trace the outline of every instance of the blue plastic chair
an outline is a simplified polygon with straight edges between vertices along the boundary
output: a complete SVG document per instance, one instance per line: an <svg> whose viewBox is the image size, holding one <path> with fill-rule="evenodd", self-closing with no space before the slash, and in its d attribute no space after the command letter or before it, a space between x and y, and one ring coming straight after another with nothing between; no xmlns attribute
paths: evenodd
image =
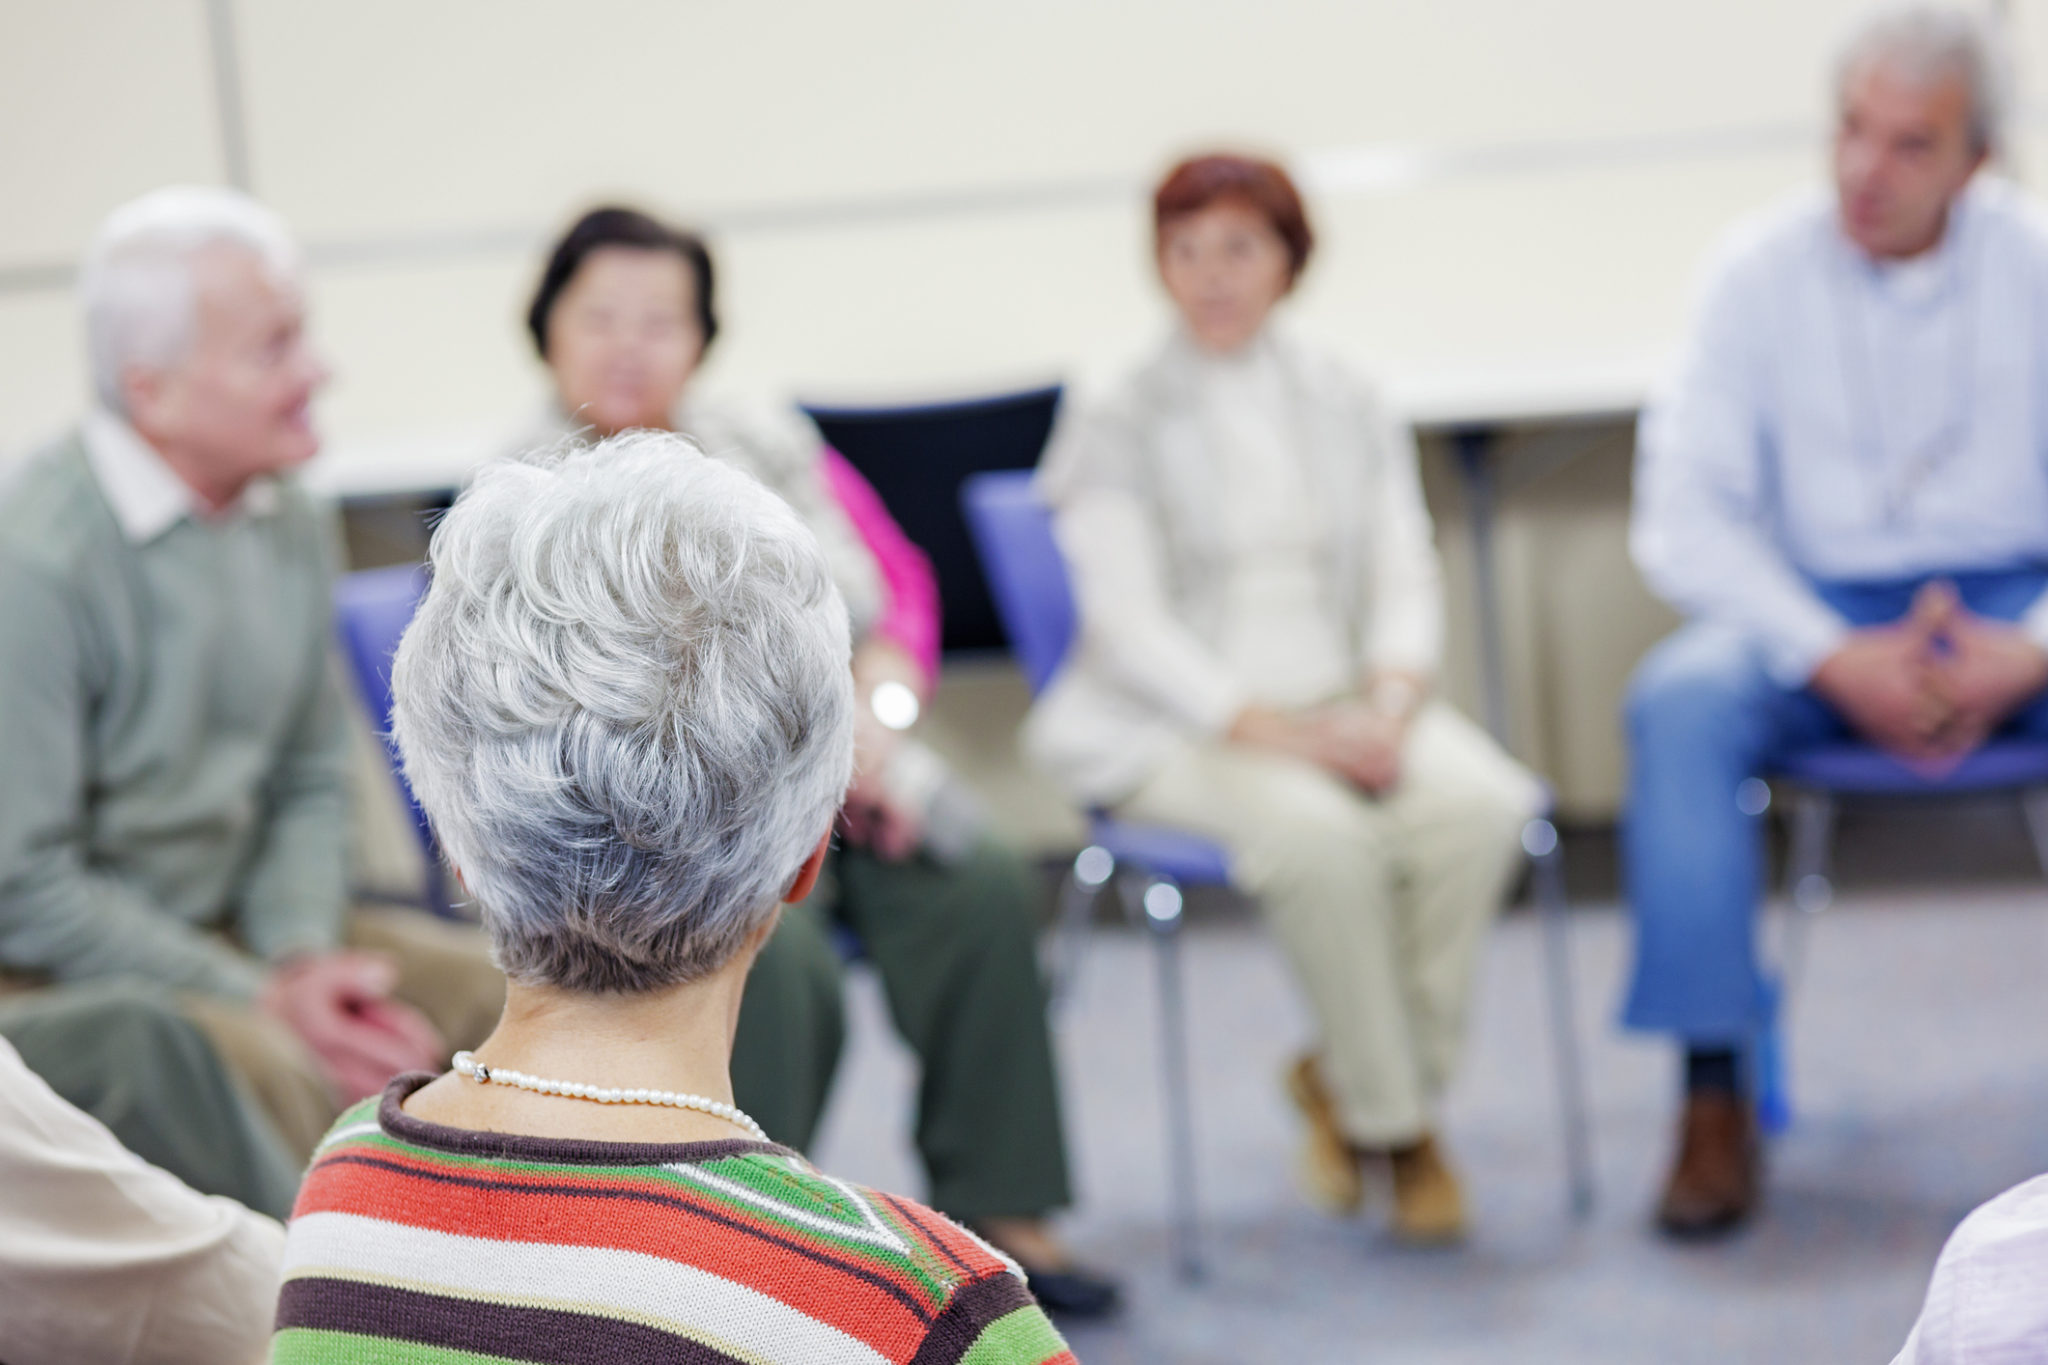
<svg viewBox="0 0 2048 1365"><path fill-rule="evenodd" d="M1757 1038L1755 1057L1758 1116L1766 1131L1781 1132L1791 1125L1793 1114L1784 1040L1789 996L1803 965L1811 920L1832 903L1831 847L1841 799L1920 798L2010 792L2019 797L2033 849L2044 876L2048 876L2048 741L2011 739L1989 742L1946 773L1929 775L1868 744L1845 740L1804 748L1779 759L1768 776L1786 794L1791 836L1785 879L1788 920L1777 975L1767 982L1767 1022ZM1751 809L1768 809L1768 798Z"/></svg>
<svg viewBox="0 0 2048 1365"><path fill-rule="evenodd" d="M421 899L430 910L445 917L459 918L450 899L441 854L429 822L402 777L399 755L391 736L392 662L399 642L427 587L425 569L414 564L347 573L338 580L334 591L335 624L339 642L361 700L385 748L395 781L404 797L426 866Z"/></svg>
<svg viewBox="0 0 2048 1365"><path fill-rule="evenodd" d="M1133 823L1096 810L1089 814L1090 842L1077 856L1064 885L1056 941L1055 997L1071 989L1098 894L1110 888L1128 915L1143 920L1157 949L1162 1075L1179 1269L1187 1279L1200 1276L1193 1134L1184 996L1178 950L1184 887L1228 885L1231 870L1226 850L1205 838L1169 828ZM1054 537L1049 514L1032 489L1029 470L978 474L961 485L962 509L983 561L984 573L1019 666L1035 694L1053 679L1076 632L1076 614L1066 567ZM1525 826L1522 843L1532 860L1537 899L1543 915L1569 1199L1579 1217L1591 1211L1594 1195L1590 1135L1575 1018L1568 921L1558 834L1549 819L1540 817Z"/></svg>

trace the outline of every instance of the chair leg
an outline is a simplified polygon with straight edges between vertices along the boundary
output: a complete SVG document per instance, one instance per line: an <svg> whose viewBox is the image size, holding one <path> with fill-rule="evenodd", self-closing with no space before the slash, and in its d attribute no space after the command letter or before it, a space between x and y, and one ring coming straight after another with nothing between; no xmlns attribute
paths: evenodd
<svg viewBox="0 0 2048 1365"><path fill-rule="evenodd" d="M2021 792L2021 804L2029 836L2037 861L2044 875L2048 877L2048 787L2032 787Z"/></svg>
<svg viewBox="0 0 2048 1365"><path fill-rule="evenodd" d="M1781 995L1788 994L1803 968L1811 919L1831 906L1835 892L1831 877L1831 847L1837 816L1837 804L1831 795L1821 792L1802 792L1795 798L1792 810L1792 833L1785 884L1791 909L1782 950L1779 976Z"/></svg>
<svg viewBox="0 0 2048 1365"><path fill-rule="evenodd" d="M1080 850L1062 883L1056 922L1049 945L1048 980L1051 1005L1056 1008L1065 1005L1077 987L1099 895L1116 871L1114 856L1096 844Z"/></svg>
<svg viewBox="0 0 2048 1365"><path fill-rule="evenodd" d="M1767 981L1766 1019L1754 1050L1756 1108L1760 1123L1766 1132L1781 1133L1791 1126L1793 1111L1788 1075L1786 1038L1791 995L1803 970L1812 919L1831 905L1835 891L1830 877L1831 845L1838 812L1834 798L1825 792L1803 791L1794 796L1791 813L1792 829L1786 876L1788 908L1777 978Z"/></svg>
<svg viewBox="0 0 2048 1365"><path fill-rule="evenodd" d="M1160 1027L1160 1049L1176 1271L1184 1281L1192 1283L1204 1276L1199 1247L1198 1214L1189 1055L1180 935L1183 922L1183 895L1174 880L1155 874L1118 882L1127 912L1142 917L1155 946ZM1131 880L1142 888L1134 903L1127 895Z"/></svg>
<svg viewBox="0 0 2048 1365"><path fill-rule="evenodd" d="M1532 862L1533 887L1543 931L1554 1059L1570 1207L1575 1217L1582 1220L1590 1216L1596 1196L1588 1105L1578 1031L1568 902L1563 879L1562 855L1559 834L1550 819L1539 817L1525 824L1521 841Z"/></svg>

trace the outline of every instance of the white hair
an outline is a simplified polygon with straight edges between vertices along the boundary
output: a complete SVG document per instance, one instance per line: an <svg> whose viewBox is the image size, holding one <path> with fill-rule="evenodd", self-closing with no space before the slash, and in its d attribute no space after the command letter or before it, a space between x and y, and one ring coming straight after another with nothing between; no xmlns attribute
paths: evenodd
<svg viewBox="0 0 2048 1365"><path fill-rule="evenodd" d="M853 710L848 615L817 540L792 509L756 480L671 434L640 431L491 464L457 500L431 538L432 583L395 657L393 726L407 778L479 908L499 965L513 980L587 992L648 990L693 979L718 969L767 918L831 823L852 774Z"/></svg>
<svg viewBox="0 0 2048 1365"><path fill-rule="evenodd" d="M251 251L281 278L297 273L299 252L281 218L244 193L220 187L174 186L156 190L117 208L102 225L82 264L79 281L91 377L97 399L111 411L123 412L122 375L130 365L163 367L175 364L191 345L196 321L195 259L206 250L227 246Z"/></svg>
<svg viewBox="0 0 2048 1365"><path fill-rule="evenodd" d="M1955 5L1916 2L1886 5L1861 15L1839 46L1834 69L1837 99L1846 95L1848 82L1856 72L1877 61L1891 67L1917 82L1929 82L1952 76L1962 79L1970 98L1969 131L1975 150L1990 155L2000 148L2009 95L2009 75L1986 22L1975 12Z"/></svg>

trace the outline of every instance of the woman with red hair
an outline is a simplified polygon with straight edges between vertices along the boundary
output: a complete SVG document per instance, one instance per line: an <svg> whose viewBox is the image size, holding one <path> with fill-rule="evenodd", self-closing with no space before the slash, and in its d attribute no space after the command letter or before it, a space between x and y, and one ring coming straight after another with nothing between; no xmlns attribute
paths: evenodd
<svg viewBox="0 0 2048 1365"><path fill-rule="evenodd" d="M1432 691L1443 629L1440 572L1410 436L1366 381L1329 353L1290 336L1271 321L1308 263L1314 240L1299 193L1280 166L1247 157L1209 154L1179 164L1155 192L1156 264L1179 321L1166 345L1100 402L1078 406L1064 421L1039 475L1075 580L1081 626L1076 649L1027 722L1027 747L1078 801L1209 836L1229 850L1235 882L1258 899L1295 967L1317 1025L1317 1045L1288 1071L1287 1087L1309 1126L1302 1174L1310 1195L1335 1212L1359 1208L1368 1171L1391 1172L1394 1233L1415 1243L1454 1240L1465 1230L1462 1194L1432 1128L1459 1047L1479 942L1519 863L1519 830L1542 802L1538 783Z"/></svg>

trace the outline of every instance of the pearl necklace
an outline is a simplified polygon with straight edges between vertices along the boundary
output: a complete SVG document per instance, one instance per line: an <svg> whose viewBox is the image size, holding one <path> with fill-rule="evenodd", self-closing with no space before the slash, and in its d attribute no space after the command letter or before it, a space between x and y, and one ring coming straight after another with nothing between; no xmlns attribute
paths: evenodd
<svg viewBox="0 0 2048 1365"><path fill-rule="evenodd" d="M482 1084L500 1084L533 1092L610 1104L646 1104L673 1107L707 1113L745 1130L761 1143L771 1141L764 1129L751 1117L732 1104L700 1095L651 1089L601 1087L580 1083L543 1079L508 1069L490 1066L475 1058L470 1051L458 1051L452 1059L453 1070Z"/></svg>

